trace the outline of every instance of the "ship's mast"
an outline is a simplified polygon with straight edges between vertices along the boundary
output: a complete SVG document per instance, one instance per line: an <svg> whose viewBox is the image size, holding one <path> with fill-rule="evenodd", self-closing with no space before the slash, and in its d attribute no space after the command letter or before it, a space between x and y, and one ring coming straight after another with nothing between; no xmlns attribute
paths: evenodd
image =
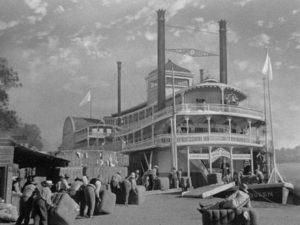
<svg viewBox="0 0 300 225"><path fill-rule="evenodd" d="M267 133L268 135L267 122L267 114L266 97L266 79L267 78L263 77L263 81L264 97L264 109L265 125L265 146L266 152L267 168L267 177L271 176L270 175L270 156L268 148L268 137Z"/></svg>
<svg viewBox="0 0 300 225"><path fill-rule="evenodd" d="M174 83L174 72L173 63L171 65L173 66L171 68L172 72L172 90L173 106L172 117L173 115L172 123L173 121L172 130L172 148L174 161L173 162L173 166L178 170L177 150L177 143L176 126L177 128L176 121L176 101L175 96Z"/></svg>
<svg viewBox="0 0 300 225"><path fill-rule="evenodd" d="M271 182L277 183L278 181L278 177L280 182L284 182L284 180L280 174L277 167L276 162L276 152L274 146L274 135L272 119L272 108L271 99L270 84L270 80L272 76L272 71L270 59L268 53L268 49L267 51L267 57L268 69L265 75L267 75L265 79L267 80L268 99L269 111L270 127L271 143L271 147L270 145L273 155L273 166L272 171L269 177L268 183L273 183ZM267 127L267 122L266 125Z"/></svg>

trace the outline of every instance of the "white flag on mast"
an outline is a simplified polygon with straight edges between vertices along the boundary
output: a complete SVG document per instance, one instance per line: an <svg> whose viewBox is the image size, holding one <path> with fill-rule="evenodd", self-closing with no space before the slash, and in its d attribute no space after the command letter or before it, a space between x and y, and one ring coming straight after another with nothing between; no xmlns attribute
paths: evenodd
<svg viewBox="0 0 300 225"><path fill-rule="evenodd" d="M267 76L269 80L272 80L273 78L272 69L271 60L268 54L268 52L266 58L262 71L262 73Z"/></svg>
<svg viewBox="0 0 300 225"><path fill-rule="evenodd" d="M91 102L91 92L90 89L84 98L83 98L79 105L80 106L82 106L89 102Z"/></svg>

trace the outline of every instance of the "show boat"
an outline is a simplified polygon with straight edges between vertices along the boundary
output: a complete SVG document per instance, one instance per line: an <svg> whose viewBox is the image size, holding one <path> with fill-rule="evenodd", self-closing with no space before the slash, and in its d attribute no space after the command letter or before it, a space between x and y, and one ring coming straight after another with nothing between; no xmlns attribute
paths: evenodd
<svg viewBox="0 0 300 225"><path fill-rule="evenodd" d="M170 60L165 61L165 10L158 10L158 67L146 76L147 100L131 108L121 111L121 62L118 62L118 112L103 118L104 122L101 126L110 126L113 130L109 133L111 138L110 142L119 148L118 151L129 156L129 171L139 170L144 172L150 169L156 164L159 168L159 176L164 177L168 176L172 168L181 169L184 176L189 177L194 188L210 185L221 182L218 178L211 180L212 174L217 174L221 171L220 167L222 162L228 164L231 175L247 167L250 174L254 174L257 167L261 168L267 178L271 176L270 170L272 165L276 173L273 177L277 177L276 163L271 163L272 154L266 150L266 113L257 109L249 108L247 104L247 95L242 90L227 83L226 21L222 20L219 22L220 30L220 76L219 80L205 75L204 70L200 69L200 83L194 83L195 75L191 71L176 64ZM252 177L247 175L244 176L248 184L250 193L252 199L263 200L286 203L289 190L293 189L292 185L284 182L283 180L261 184L254 184ZM96 136L90 136L92 129L81 127L80 141L89 147L91 140L98 145L99 141ZM232 184L227 190L222 190L221 194L226 195L235 190ZM189 49L190 54L195 54L195 49Z"/></svg>

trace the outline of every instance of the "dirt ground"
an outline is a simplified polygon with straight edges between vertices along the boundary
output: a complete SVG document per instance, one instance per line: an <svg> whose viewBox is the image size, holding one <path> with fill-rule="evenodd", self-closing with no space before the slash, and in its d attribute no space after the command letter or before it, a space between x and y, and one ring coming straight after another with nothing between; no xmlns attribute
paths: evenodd
<svg viewBox="0 0 300 225"><path fill-rule="evenodd" d="M133 205L127 206L117 206L113 215L98 216L91 219L83 219L77 220L77 225L107 224L112 225L202 225L202 218L200 213L196 210L201 199L187 198L182 198L171 194L166 195L159 195L147 196L146 202L140 206ZM300 206L274 204L259 202L253 202L252 204L258 213L259 217L259 225L300 225ZM201 200L202 204L209 204L218 201L218 199L212 199L208 200Z"/></svg>
<svg viewBox="0 0 300 225"><path fill-rule="evenodd" d="M92 219L77 219L75 225L144 225L201 225L202 221L201 214L196 210L200 201L204 205L218 201L220 199L213 199L205 200L190 198L181 198L174 194L164 194L162 195L156 195L146 196L146 200L141 206L133 205L125 206L121 205L117 205L113 214L109 215L94 216ZM257 202L252 202L253 207L255 208L259 216L259 225L300 225L300 206L288 205L283 205L271 203Z"/></svg>

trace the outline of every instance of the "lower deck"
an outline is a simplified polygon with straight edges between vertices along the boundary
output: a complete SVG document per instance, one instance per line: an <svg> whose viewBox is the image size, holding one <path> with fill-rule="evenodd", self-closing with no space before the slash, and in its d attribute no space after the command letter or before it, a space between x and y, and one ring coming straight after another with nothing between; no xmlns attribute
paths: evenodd
<svg viewBox="0 0 300 225"><path fill-rule="evenodd" d="M193 187L198 187L211 184L210 180L208 179L208 175L214 173L220 173L224 175L224 169L226 169L226 173L232 178L242 169L246 175L254 174L257 167L260 167L263 173L267 174L266 160L261 149L255 149L251 147L227 146L177 146L176 150L176 154L173 153L172 148L158 148L142 151L129 153L129 171L138 170L144 172L156 165L159 167L158 171L160 177L167 177L170 173L173 167L182 171L182 175L185 176L191 177Z"/></svg>

